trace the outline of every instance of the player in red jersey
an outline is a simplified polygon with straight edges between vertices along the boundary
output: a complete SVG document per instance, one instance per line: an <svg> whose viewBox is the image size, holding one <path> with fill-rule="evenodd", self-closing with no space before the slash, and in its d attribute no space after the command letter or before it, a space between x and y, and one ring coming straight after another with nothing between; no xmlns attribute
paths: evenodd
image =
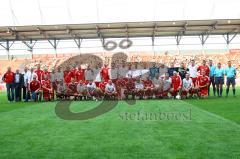
<svg viewBox="0 0 240 159"><path fill-rule="evenodd" d="M210 72L209 66L207 66L206 61L207 60L203 60L202 62L202 66L201 64L197 69L200 73L201 76L202 74L202 72L205 71L206 76L208 76L209 78Z"/></svg>
<svg viewBox="0 0 240 159"><path fill-rule="evenodd" d="M121 76L117 79L116 84L116 88L119 98L119 99L123 99L124 93L124 92L126 89L126 82L127 84L126 79L123 78L123 76Z"/></svg>
<svg viewBox="0 0 240 159"><path fill-rule="evenodd" d="M76 69L76 65L74 65L76 64L72 65L72 69L69 70L68 77L70 80L68 83L70 83L72 78L76 79L76 73L78 69Z"/></svg>
<svg viewBox="0 0 240 159"><path fill-rule="evenodd" d="M135 100L135 86L134 79L133 78L129 78L126 83L126 91L125 89L124 94L127 100L128 99L130 98L127 96L131 95L133 100L134 98Z"/></svg>
<svg viewBox="0 0 240 159"><path fill-rule="evenodd" d="M178 94L178 93L182 93L180 92L182 87L182 82L181 78L175 70L173 73L173 76L171 77L172 81L172 87L171 94L173 98L174 96L174 100Z"/></svg>
<svg viewBox="0 0 240 159"><path fill-rule="evenodd" d="M8 101L11 102L14 100L14 82L15 74L11 71L11 67L8 67L7 71L3 76L2 80L6 83L7 93Z"/></svg>
<svg viewBox="0 0 240 159"><path fill-rule="evenodd" d="M41 69L40 63L39 65L38 63L37 68L34 72L36 73L38 78L37 77L38 81L40 81L42 80L42 75L43 71Z"/></svg>
<svg viewBox="0 0 240 159"><path fill-rule="evenodd" d="M77 70L75 72L76 82L83 81L85 81L85 69L82 68L81 65L79 65ZM74 78L73 75L72 78Z"/></svg>
<svg viewBox="0 0 240 159"><path fill-rule="evenodd" d="M37 80L37 76L34 76L32 81L30 81L29 86L29 88L28 89L32 96L32 99L34 102L41 101L42 94L40 81ZM28 101L28 99L25 100Z"/></svg>
<svg viewBox="0 0 240 159"><path fill-rule="evenodd" d="M97 88L99 93L99 96L103 97L104 95L105 89L105 85L106 87L107 82L104 81L99 83Z"/></svg>
<svg viewBox="0 0 240 159"><path fill-rule="evenodd" d="M53 89L50 79L49 80L48 76L43 76L44 78L41 83L42 87L43 95L44 100L47 101L52 101L50 100L54 99L53 94Z"/></svg>
<svg viewBox="0 0 240 159"><path fill-rule="evenodd" d="M67 84L71 82L71 77L70 68L67 66L63 73L65 83Z"/></svg>
<svg viewBox="0 0 240 159"><path fill-rule="evenodd" d="M109 69L107 65L108 64L104 64L104 67L101 69L100 74L102 80L106 82L108 82L109 78Z"/></svg>
<svg viewBox="0 0 240 159"><path fill-rule="evenodd" d="M203 74L199 76L198 75L197 80L198 96L201 98L205 98L208 97L208 88L210 81L209 77L207 76L205 71L203 69L202 73Z"/></svg>
<svg viewBox="0 0 240 159"><path fill-rule="evenodd" d="M46 78L50 80L51 79L51 75L47 68L45 68L41 75L41 80L47 79Z"/></svg>
<svg viewBox="0 0 240 159"><path fill-rule="evenodd" d="M70 99L71 96L75 97L74 98L74 100L76 100L78 95L77 90L77 83L76 83L74 78L72 78L70 83L68 84L67 85L66 98L69 99Z"/></svg>
<svg viewBox="0 0 240 159"><path fill-rule="evenodd" d="M154 91L154 87L153 83L150 79L150 77L147 77L147 79L143 81L144 85L144 91L145 97L150 98L151 99L153 95Z"/></svg>

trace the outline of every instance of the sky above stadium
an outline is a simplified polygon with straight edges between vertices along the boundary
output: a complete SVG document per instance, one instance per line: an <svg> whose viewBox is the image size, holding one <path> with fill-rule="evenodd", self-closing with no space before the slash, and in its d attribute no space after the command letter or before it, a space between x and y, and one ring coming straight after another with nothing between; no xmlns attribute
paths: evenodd
<svg viewBox="0 0 240 159"><path fill-rule="evenodd" d="M118 22L143 21L162 21L187 20L210 19L240 19L240 0L0 0L0 26L34 25L59 24L93 23Z"/></svg>

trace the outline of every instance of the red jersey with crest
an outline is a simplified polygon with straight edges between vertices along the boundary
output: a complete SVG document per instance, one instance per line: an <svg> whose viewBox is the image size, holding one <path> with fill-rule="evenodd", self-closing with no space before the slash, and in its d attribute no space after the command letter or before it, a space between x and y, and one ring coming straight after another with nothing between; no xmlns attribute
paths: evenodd
<svg viewBox="0 0 240 159"><path fill-rule="evenodd" d="M116 82L116 87L123 87L121 88L125 87L127 82L125 81L127 80L122 79L118 79Z"/></svg>
<svg viewBox="0 0 240 159"><path fill-rule="evenodd" d="M70 71L64 71L64 79L65 83L70 83L71 81L71 75Z"/></svg>
<svg viewBox="0 0 240 159"><path fill-rule="evenodd" d="M7 71L4 75L3 78L4 82L8 84L15 82L14 81L14 73L12 72Z"/></svg>
<svg viewBox="0 0 240 159"><path fill-rule="evenodd" d="M46 87L41 89L43 89L43 91L47 91L48 92L50 90L47 90L52 88L51 85L51 81L49 80L42 80L42 87ZM47 88L49 89L44 89Z"/></svg>
<svg viewBox="0 0 240 159"><path fill-rule="evenodd" d="M72 69L69 73L68 75L72 78L74 78L75 80L76 76L77 69Z"/></svg>
<svg viewBox="0 0 240 159"><path fill-rule="evenodd" d="M50 72L46 71L48 72L44 71L43 71L41 75L41 80L45 80L47 76L47 79L50 79L51 77Z"/></svg>
<svg viewBox="0 0 240 159"><path fill-rule="evenodd" d="M210 80L208 76L201 76L201 75L197 77L197 79L199 86L204 86L208 84ZM208 89L208 86L207 87Z"/></svg>
<svg viewBox="0 0 240 159"><path fill-rule="evenodd" d="M34 71L37 75L39 81L43 80L42 79L42 75L43 71L40 69L38 69Z"/></svg>
<svg viewBox="0 0 240 159"><path fill-rule="evenodd" d="M208 66L204 66L202 65L200 66L199 66L197 70L200 71L200 75L202 75L202 72L205 71L207 77L208 75L209 77L210 71L210 70Z"/></svg>
<svg viewBox="0 0 240 159"><path fill-rule="evenodd" d="M36 80L37 81L31 81L29 85L30 91L35 91L39 89L40 87L40 82Z"/></svg>
<svg viewBox="0 0 240 159"><path fill-rule="evenodd" d="M107 82L109 79L109 69L105 67L103 68L102 68L100 73L102 78L103 78L103 80Z"/></svg>
<svg viewBox="0 0 240 159"><path fill-rule="evenodd" d="M126 89L129 90L134 90L135 88L135 81L133 79L129 79L126 84Z"/></svg>
<svg viewBox="0 0 240 159"><path fill-rule="evenodd" d="M105 87L107 83L108 82L103 82L99 83L99 88L103 91L105 91Z"/></svg>
<svg viewBox="0 0 240 159"><path fill-rule="evenodd" d="M144 87L147 88L153 88L153 84L151 80L144 80L143 83L144 83Z"/></svg>
<svg viewBox="0 0 240 159"><path fill-rule="evenodd" d="M68 87L72 92L76 93L77 91L77 83L70 83L69 82Z"/></svg>
<svg viewBox="0 0 240 159"><path fill-rule="evenodd" d="M79 69L75 71L75 76L78 83L80 80L84 81L85 79L85 69L80 69L79 71Z"/></svg>
<svg viewBox="0 0 240 159"><path fill-rule="evenodd" d="M172 83L173 89L177 89L178 87L182 86L182 81L180 76L179 75L177 76L172 76L171 79L172 79Z"/></svg>

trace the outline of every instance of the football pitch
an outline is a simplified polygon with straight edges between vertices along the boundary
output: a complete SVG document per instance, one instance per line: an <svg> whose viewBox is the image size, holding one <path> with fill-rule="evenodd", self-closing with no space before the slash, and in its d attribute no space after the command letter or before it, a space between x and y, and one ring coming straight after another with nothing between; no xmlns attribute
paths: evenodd
<svg viewBox="0 0 240 159"><path fill-rule="evenodd" d="M222 97L223 98L211 97L208 99L199 100L195 99L183 100L138 100L134 105L130 105L123 101L119 101L116 107L110 111L89 120L64 120L58 117L55 112L55 107L58 102L23 103L8 103L6 100L6 92L0 92L0 159L27 159L44 158L55 159L78 158L96 159L117 158L127 159L142 158L154 158L159 159L163 158L202 159L240 159L240 96L232 97L232 93L228 98ZM100 102L90 101L80 101L71 103L71 110L74 112L82 112L96 107ZM239 88L236 93L240 92Z"/></svg>

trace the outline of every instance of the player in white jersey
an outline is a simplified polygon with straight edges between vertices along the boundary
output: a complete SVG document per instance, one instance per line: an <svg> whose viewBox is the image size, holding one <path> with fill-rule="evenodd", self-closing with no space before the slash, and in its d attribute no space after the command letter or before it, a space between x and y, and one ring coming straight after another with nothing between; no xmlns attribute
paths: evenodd
<svg viewBox="0 0 240 159"><path fill-rule="evenodd" d="M59 81L59 83L57 85L56 95L57 99L61 99L61 100L65 98L65 94L67 90L67 87L63 81Z"/></svg>
<svg viewBox="0 0 240 159"><path fill-rule="evenodd" d="M98 88L99 84L100 82L101 84L101 76L100 75L101 67L99 65L101 64L97 65L96 65L94 69L93 67L93 80Z"/></svg>
<svg viewBox="0 0 240 159"><path fill-rule="evenodd" d="M134 74L134 66L133 66L130 64L129 63L127 74L126 76L129 80L129 78L133 78Z"/></svg>
<svg viewBox="0 0 240 159"><path fill-rule="evenodd" d="M105 87L105 97L108 99L115 99L117 97L117 93L115 85L112 81L113 80L109 80Z"/></svg>
<svg viewBox="0 0 240 159"><path fill-rule="evenodd" d="M86 70L85 71L85 78L86 82L91 81L94 79L94 73L92 69L91 69L89 65L88 65Z"/></svg>
<svg viewBox="0 0 240 159"><path fill-rule="evenodd" d="M80 80L78 84L77 85L77 91L78 97L81 101L84 97L86 100L87 92L87 86L84 82Z"/></svg>
<svg viewBox="0 0 240 159"><path fill-rule="evenodd" d="M61 71L61 67L59 67L58 66L57 71L55 74L55 80L57 84L61 81L65 80L64 79L64 74L62 70Z"/></svg>
<svg viewBox="0 0 240 159"><path fill-rule="evenodd" d="M144 95L144 84L139 77L136 78L135 87L135 92L136 96L140 97L139 98L139 99L143 99Z"/></svg>
<svg viewBox="0 0 240 159"><path fill-rule="evenodd" d="M110 71L108 72L110 79L110 81L111 79L113 83L116 83L118 76L119 72L118 74L118 70L115 66L115 64L113 64L111 68L107 71Z"/></svg>
<svg viewBox="0 0 240 159"><path fill-rule="evenodd" d="M191 78L194 85L196 84L196 82L198 74L198 68L195 64L195 60L191 60L190 65L188 66L190 77Z"/></svg>
<svg viewBox="0 0 240 159"><path fill-rule="evenodd" d="M160 98L162 96L163 88L163 79L161 76L160 78L158 72L152 80L152 84L153 82L154 87L153 91L155 96L158 98Z"/></svg>
<svg viewBox="0 0 240 159"><path fill-rule="evenodd" d="M52 71L50 73L50 81L51 81L54 92L56 92L57 88L57 82L56 84L55 74L56 74L54 69L52 69Z"/></svg>
<svg viewBox="0 0 240 159"><path fill-rule="evenodd" d="M169 94L172 88L172 79L170 78L168 73L165 73L165 76L163 80L163 98L168 98L168 94Z"/></svg>
<svg viewBox="0 0 240 159"><path fill-rule="evenodd" d="M183 79L182 89L181 96L183 98L187 98L189 94L192 94L192 91L194 87L192 80L190 77L190 75L188 72L186 75L186 78Z"/></svg>
<svg viewBox="0 0 240 159"><path fill-rule="evenodd" d="M122 66L118 68L118 70L119 76L124 78L127 77L128 69L125 65L126 64L122 64Z"/></svg>
<svg viewBox="0 0 240 159"><path fill-rule="evenodd" d="M97 88L95 82L94 82L90 80L87 85L87 93L88 95L87 96L91 99L92 97L93 100L97 100L99 97L99 93Z"/></svg>

